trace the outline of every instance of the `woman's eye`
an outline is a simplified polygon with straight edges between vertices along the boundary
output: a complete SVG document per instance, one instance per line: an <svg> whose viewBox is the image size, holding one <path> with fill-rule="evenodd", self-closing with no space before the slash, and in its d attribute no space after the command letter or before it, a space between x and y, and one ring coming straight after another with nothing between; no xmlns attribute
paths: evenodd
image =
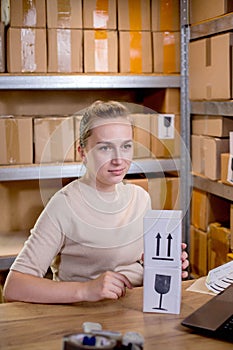
<svg viewBox="0 0 233 350"><path fill-rule="evenodd" d="M102 146L101 145L100 150L104 151L108 151L112 149L112 147L110 146Z"/></svg>
<svg viewBox="0 0 233 350"><path fill-rule="evenodd" d="M125 150L128 150L132 148L132 144L130 143L126 144L123 146L124 151Z"/></svg>

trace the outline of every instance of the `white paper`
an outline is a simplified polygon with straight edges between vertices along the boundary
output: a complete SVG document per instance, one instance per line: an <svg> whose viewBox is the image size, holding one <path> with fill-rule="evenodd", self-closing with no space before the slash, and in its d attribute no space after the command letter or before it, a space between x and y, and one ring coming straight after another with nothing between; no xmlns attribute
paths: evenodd
<svg viewBox="0 0 233 350"><path fill-rule="evenodd" d="M206 279L206 284L207 288L216 294L218 294L228 287L230 285L233 283L233 261L231 261L211 270L209 272Z"/></svg>

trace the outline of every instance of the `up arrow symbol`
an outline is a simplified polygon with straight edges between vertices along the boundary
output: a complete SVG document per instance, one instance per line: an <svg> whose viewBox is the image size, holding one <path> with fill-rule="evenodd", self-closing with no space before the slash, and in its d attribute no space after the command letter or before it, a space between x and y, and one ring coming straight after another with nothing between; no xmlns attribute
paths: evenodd
<svg viewBox="0 0 233 350"><path fill-rule="evenodd" d="M170 257L171 253L171 243L172 239L173 239L171 234L170 233L167 237L168 243L167 252L167 256Z"/></svg>

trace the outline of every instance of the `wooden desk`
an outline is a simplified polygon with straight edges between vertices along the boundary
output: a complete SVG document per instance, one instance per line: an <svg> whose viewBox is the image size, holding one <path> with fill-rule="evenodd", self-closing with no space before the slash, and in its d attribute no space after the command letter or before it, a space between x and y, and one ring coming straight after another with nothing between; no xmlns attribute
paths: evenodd
<svg viewBox="0 0 233 350"><path fill-rule="evenodd" d="M130 331L135 331L141 333L145 339L144 350L179 350L184 349L195 350L201 348L215 350L232 350L232 344L198 335L194 333L180 324L182 319L211 298L212 296L193 292L189 292L185 290L193 281L185 281L183 284L183 291L181 313L180 315L147 313L142 313L142 288L136 288L132 291L128 291L126 296L116 301L108 300L95 303L82 303L70 305L48 305L21 303L19 302L4 304L0 304L0 349L9 350L46 350L62 350L62 336L72 333L82 333L82 323L86 321L96 322L100 322L104 329L119 331L123 333Z"/></svg>

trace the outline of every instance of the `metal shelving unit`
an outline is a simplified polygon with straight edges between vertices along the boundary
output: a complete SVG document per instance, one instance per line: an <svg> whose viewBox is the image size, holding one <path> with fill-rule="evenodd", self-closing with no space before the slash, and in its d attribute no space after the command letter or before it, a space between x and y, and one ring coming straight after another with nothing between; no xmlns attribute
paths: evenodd
<svg viewBox="0 0 233 350"><path fill-rule="evenodd" d="M195 25L191 25L190 36L190 40L198 39L212 35L216 34L220 34L228 31L232 31L233 27L233 13L232 13ZM190 104L191 114L210 115L214 115L233 116L233 100L227 100L223 101L191 101ZM203 190L232 201L233 199L233 186L224 184L219 181L213 181L198 175L193 175L193 186L198 189Z"/></svg>

